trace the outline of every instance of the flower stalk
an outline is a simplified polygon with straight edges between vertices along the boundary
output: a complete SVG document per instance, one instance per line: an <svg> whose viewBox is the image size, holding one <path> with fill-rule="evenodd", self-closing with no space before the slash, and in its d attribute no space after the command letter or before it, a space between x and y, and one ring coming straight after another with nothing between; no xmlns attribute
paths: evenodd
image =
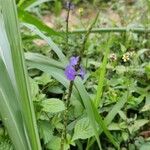
<svg viewBox="0 0 150 150"><path fill-rule="evenodd" d="M68 109L70 104L70 100L73 87L73 82L75 81L72 81L74 80L70 81L69 85L69 89L67 97L65 101L66 110L64 111L63 116L63 120L64 128L62 132L61 143L61 145L60 150L64 150L64 144L66 143L67 139L67 130L68 114ZM69 46L68 41L69 23L69 18L71 7L71 3L69 0L66 5L67 5L67 10L66 25L66 49L67 51L69 47L68 44Z"/></svg>

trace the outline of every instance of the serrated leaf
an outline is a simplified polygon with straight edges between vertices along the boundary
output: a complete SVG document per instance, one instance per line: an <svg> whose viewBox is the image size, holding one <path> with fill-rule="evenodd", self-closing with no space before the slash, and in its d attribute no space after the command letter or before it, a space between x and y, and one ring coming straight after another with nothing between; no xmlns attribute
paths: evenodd
<svg viewBox="0 0 150 150"><path fill-rule="evenodd" d="M90 126L90 122L88 118L86 117L87 118L83 118L78 121L77 122L75 126L73 138L72 137L73 140L82 139L86 139L91 137L94 136L94 131L91 125Z"/></svg>
<svg viewBox="0 0 150 150"><path fill-rule="evenodd" d="M43 138L44 142L44 144L47 144L53 137L53 129L50 124L49 122L45 121L41 121L39 122L40 134L41 138Z"/></svg>
<svg viewBox="0 0 150 150"><path fill-rule="evenodd" d="M62 101L58 99L53 98L49 99L43 100L41 104L43 108L41 109L45 112L54 113L62 112L61 111L65 110L65 106L63 102L64 101Z"/></svg>

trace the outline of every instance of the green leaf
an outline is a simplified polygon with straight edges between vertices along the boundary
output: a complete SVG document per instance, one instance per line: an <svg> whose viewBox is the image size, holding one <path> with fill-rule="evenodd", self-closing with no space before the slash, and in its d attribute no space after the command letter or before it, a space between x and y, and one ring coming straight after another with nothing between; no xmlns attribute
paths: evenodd
<svg viewBox="0 0 150 150"><path fill-rule="evenodd" d="M58 99L53 98L49 99L43 100L41 104L43 108L42 107L42 111L52 113L57 113L62 111L65 110L65 106L63 102L64 101L62 101Z"/></svg>
<svg viewBox="0 0 150 150"><path fill-rule="evenodd" d="M60 37L61 34L55 31L51 28L46 25L41 21L34 16L29 13L28 12L23 10L19 8L18 7L18 11L19 19L24 23L26 23L34 25L42 31L46 32L46 34L50 36L53 35L57 35L58 36L59 35Z"/></svg>
<svg viewBox="0 0 150 150"><path fill-rule="evenodd" d="M149 120L145 119L138 119L140 120L135 120L134 124L128 127L128 128L130 132L131 133L132 133L138 130L143 126L149 122Z"/></svg>
<svg viewBox="0 0 150 150"><path fill-rule="evenodd" d="M142 145L139 150L149 150L150 148L150 143L149 142L142 144Z"/></svg>
<svg viewBox="0 0 150 150"><path fill-rule="evenodd" d="M118 123L111 123L108 127L109 130L114 131L121 130L121 129Z"/></svg>
<svg viewBox="0 0 150 150"><path fill-rule="evenodd" d="M115 104L111 111L109 111L109 112L105 119L104 118L105 123L107 126L110 125L110 124L113 120L116 115L118 114L119 110L121 110L121 109L127 101L128 97L128 92L125 92L123 96L119 98L118 102ZM94 137L93 139L92 137L91 143L94 143L95 141ZM103 133L102 132L102 130L100 130L99 134Z"/></svg>
<svg viewBox="0 0 150 150"><path fill-rule="evenodd" d="M45 85L44 86L51 82L52 81L53 81L50 76L49 74L43 73L42 75L34 78L34 81L35 79L37 83L41 85Z"/></svg>
<svg viewBox="0 0 150 150"><path fill-rule="evenodd" d="M35 26L30 24L24 23L23 25L27 27L29 29L34 33L36 34L46 41L52 49L57 55L59 59L63 62L66 61L65 55L63 54L61 49L53 42L51 38L45 35Z"/></svg>
<svg viewBox="0 0 150 150"><path fill-rule="evenodd" d="M55 135L47 145L47 148L51 150L59 150L61 145L61 138L56 136Z"/></svg>
<svg viewBox="0 0 150 150"><path fill-rule="evenodd" d="M33 53L29 52L27 53L25 53L25 57L27 61L28 59L28 62L33 61L38 64L38 63L41 64L52 66L57 68L64 69L65 68L64 64L63 64L59 61L57 61L51 58L49 58L43 55L37 53Z"/></svg>
<svg viewBox="0 0 150 150"><path fill-rule="evenodd" d="M89 95L88 94L83 84L83 83L80 78L77 77L77 80L75 80L75 84L82 99L85 107L92 126L94 130L94 133L98 143L99 145L99 139L98 137L99 133L98 129L97 128L97 124L99 125L100 129L99 129L100 131L104 131L104 132L108 138L112 143L114 146L118 148L118 144L117 143L114 139L110 132L108 130L106 125L101 116L97 110L97 109L94 104L91 100Z"/></svg>
<svg viewBox="0 0 150 150"><path fill-rule="evenodd" d="M61 138L57 136L53 136L53 137L49 143L48 143L46 147L48 148L46 149L53 150L60 150L61 148ZM64 143L64 149L62 150L68 150L70 148L70 144L74 144L72 143L67 143L70 142L70 135L69 138L67 134L67 142Z"/></svg>
<svg viewBox="0 0 150 150"><path fill-rule="evenodd" d="M113 120L116 115L117 113L118 115L118 113L127 101L128 97L128 92L125 92L122 97L119 98L118 101L114 106L109 112L105 119L106 126L107 125L109 125Z"/></svg>
<svg viewBox="0 0 150 150"><path fill-rule="evenodd" d="M6 140L0 141L0 150L14 150L13 146L8 139L4 139Z"/></svg>
<svg viewBox="0 0 150 150"><path fill-rule="evenodd" d="M94 102L94 103L97 109L102 103L102 99L101 101L103 89L104 83L105 78L106 70L107 61L110 50L110 44L112 39L108 41L107 45L105 45L104 49L105 47L105 53L102 64L101 65L99 69L100 69L100 71L98 83L96 96Z"/></svg>
<svg viewBox="0 0 150 150"><path fill-rule="evenodd" d="M77 87L73 89L73 96L77 97L75 98L79 100L83 99L82 100L81 103L83 103L86 110L92 126L94 130L95 136L97 137L97 141L99 141L98 132L96 121L97 119L98 121L98 123L102 128L102 132L104 127L104 131L107 135L110 140L110 142L111 140L116 147L116 143L112 138L112 137L103 123L103 120L99 118L99 114L97 110L92 104L92 102L89 95L88 94L83 84L83 83L79 77L77 77L75 81L75 87ZM29 60L27 61L29 66L35 68L39 69L47 73L48 73L61 83L67 88L69 87L69 83L65 76L64 75L64 71L55 67L55 68L50 66L46 61L44 64L44 59L42 63L41 62L37 63L34 62L34 59L30 59L30 62ZM96 119L95 117L96 114ZM77 91L78 89L78 93ZM81 98L79 97L81 96ZM80 96L79 95L80 93ZM101 126L102 125L104 126Z"/></svg>
<svg viewBox="0 0 150 150"><path fill-rule="evenodd" d="M124 141L127 141L129 138L129 134L126 132L122 132L122 137Z"/></svg>
<svg viewBox="0 0 150 150"><path fill-rule="evenodd" d="M82 139L86 139L91 137L94 136L94 131L90 123L89 118L85 117L87 118L83 118L79 120L78 120L75 126L74 133L72 140Z"/></svg>
<svg viewBox="0 0 150 150"><path fill-rule="evenodd" d="M60 15L62 8L62 3L58 0L55 1L55 5L54 9L55 13L57 16Z"/></svg>
<svg viewBox="0 0 150 150"><path fill-rule="evenodd" d="M53 61L50 59L42 55L39 55L42 57L35 57L37 56L33 53L32 52L32 57L26 57L27 59L27 65L31 68L36 68L44 72L49 74L50 75L58 81L67 88L69 87L69 82L66 78L64 74L64 70L60 69L57 68L65 68L65 66L59 62L57 61ZM80 98L79 94L75 88L73 88L73 95L76 99L81 100L81 98Z"/></svg>
<svg viewBox="0 0 150 150"><path fill-rule="evenodd" d="M53 128L52 128L50 123L46 121L40 121L38 125L39 125L40 131L40 137L43 138L44 142L44 144L47 144L53 137Z"/></svg>
<svg viewBox="0 0 150 150"><path fill-rule="evenodd" d="M121 50L124 54L125 53L127 49L126 48L123 44L120 43Z"/></svg>
<svg viewBox="0 0 150 150"><path fill-rule="evenodd" d="M31 90L31 95L33 100L35 98L38 93L39 95L39 89L38 85L34 79L30 78L29 78Z"/></svg>
<svg viewBox="0 0 150 150"><path fill-rule="evenodd" d="M29 149L25 135L22 122L23 122L20 110L20 106L12 84L10 78L8 74L5 66L0 56L0 69L1 67L0 76L0 107L0 114L2 118L3 122L7 129L9 135L16 149L20 149L27 150Z"/></svg>
<svg viewBox="0 0 150 150"><path fill-rule="evenodd" d="M9 54L6 58L6 54L3 58L5 63L6 61L11 62L12 66L11 65L11 70L8 70L9 74L9 75L13 75L11 79L12 83L13 83L13 87L17 96L19 104L21 107L21 112L17 111L16 115L22 114L23 121L19 123L23 126L23 132L25 129L25 134L28 141L27 140L26 146L22 146L22 148L31 149L41 150L41 146L38 134L36 121L34 109L33 104L31 97L30 89L29 85L28 76L26 68L24 59L24 55L21 43L21 38L20 34L19 29L17 14L17 9L15 4L15 0L0 0L0 5L2 9L2 13L4 20L4 29L6 32L7 36L3 36L8 39L9 45L8 44L9 49L5 49L6 46L1 48L2 54L3 54L7 52ZM8 65L6 62L6 68L8 69ZM13 130L9 132L10 135ZM25 147L28 146L28 148Z"/></svg>
<svg viewBox="0 0 150 150"><path fill-rule="evenodd" d="M150 79L150 63L145 66L145 71L149 79Z"/></svg>

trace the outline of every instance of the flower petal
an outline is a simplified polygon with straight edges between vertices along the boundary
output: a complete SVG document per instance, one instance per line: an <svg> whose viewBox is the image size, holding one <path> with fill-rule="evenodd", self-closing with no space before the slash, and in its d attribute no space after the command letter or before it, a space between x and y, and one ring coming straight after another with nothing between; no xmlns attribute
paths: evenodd
<svg viewBox="0 0 150 150"><path fill-rule="evenodd" d="M76 73L75 69L73 69L75 68L70 65L68 65L65 69L65 74L67 78L67 79L71 81L75 79Z"/></svg>
<svg viewBox="0 0 150 150"><path fill-rule="evenodd" d="M77 65L77 64L79 60L79 56L75 57L71 57L70 60L70 65L74 66Z"/></svg>

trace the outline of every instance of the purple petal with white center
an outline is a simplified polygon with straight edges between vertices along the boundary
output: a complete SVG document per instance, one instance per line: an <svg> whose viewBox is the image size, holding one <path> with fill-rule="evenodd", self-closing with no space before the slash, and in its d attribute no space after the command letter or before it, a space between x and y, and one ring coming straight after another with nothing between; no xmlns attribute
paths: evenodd
<svg viewBox="0 0 150 150"><path fill-rule="evenodd" d="M71 81L75 79L76 75L76 72L73 66L69 65L65 68L65 74L67 78L67 79Z"/></svg>

